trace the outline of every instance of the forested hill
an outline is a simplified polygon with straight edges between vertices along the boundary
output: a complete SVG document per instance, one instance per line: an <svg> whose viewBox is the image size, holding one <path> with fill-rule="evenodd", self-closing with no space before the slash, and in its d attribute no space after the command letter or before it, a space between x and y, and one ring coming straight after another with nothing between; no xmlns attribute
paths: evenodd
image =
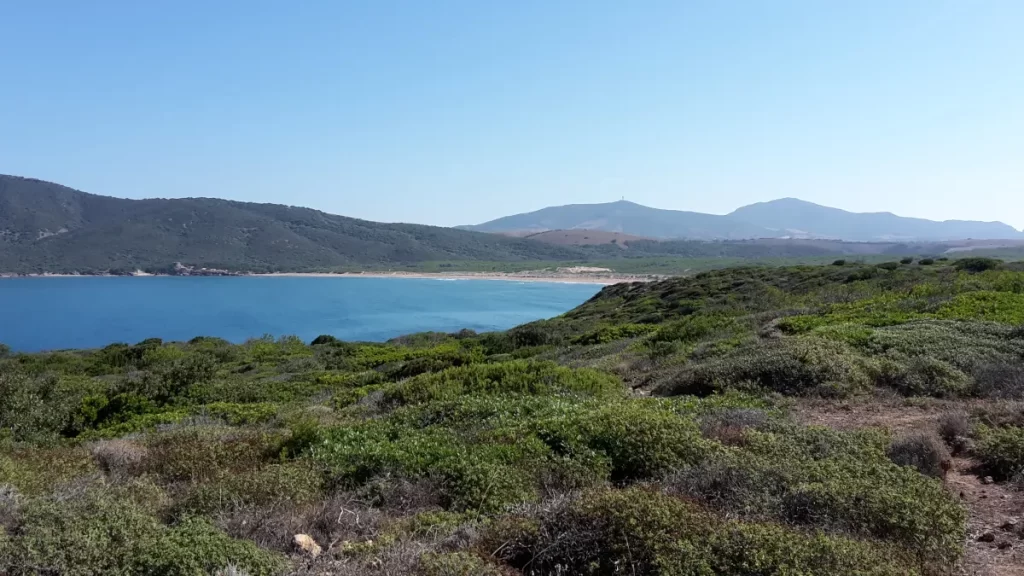
<svg viewBox="0 0 1024 576"><path fill-rule="evenodd" d="M0 272L95 272L108 270L167 269L178 262L193 266L251 271L287 270L292 271L444 260L518 261L523 260L571 260L581 255L570 248L538 242L446 228L406 224L383 224L328 214L311 209L200 198L129 200L88 194L64 186L33 179L0 175Z"/></svg>

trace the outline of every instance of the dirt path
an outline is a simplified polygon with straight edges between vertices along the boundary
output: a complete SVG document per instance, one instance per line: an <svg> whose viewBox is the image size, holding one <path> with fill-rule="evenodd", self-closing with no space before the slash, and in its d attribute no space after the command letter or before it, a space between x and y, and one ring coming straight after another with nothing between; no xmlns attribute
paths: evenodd
<svg viewBox="0 0 1024 576"><path fill-rule="evenodd" d="M968 529L964 560L961 573L965 576L1024 576L1024 493L1000 484L986 483L971 471L977 463L965 458L954 458L952 468L946 478L946 488L961 499L969 511ZM821 403L813 402L798 405L795 409L796 418L807 424L847 430L865 427L881 427L898 434L918 430L934 429L935 420L945 407L940 404L910 406L899 402Z"/></svg>
<svg viewBox="0 0 1024 576"><path fill-rule="evenodd" d="M951 492L959 495L969 510L968 533L963 573L972 576L1021 576L1024 572L1024 493L996 484L986 484L970 471L976 463L966 459L956 458L946 481L947 487Z"/></svg>

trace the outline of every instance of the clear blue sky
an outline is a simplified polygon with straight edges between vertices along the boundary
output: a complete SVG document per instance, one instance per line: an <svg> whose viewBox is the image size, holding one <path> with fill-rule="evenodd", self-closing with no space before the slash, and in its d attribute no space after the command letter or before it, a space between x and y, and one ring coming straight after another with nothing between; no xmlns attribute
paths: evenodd
<svg viewBox="0 0 1024 576"><path fill-rule="evenodd" d="M930 218L999 219L1024 228L1024 4L1021 0L667 1L539 0L489 1L15 0L0 3L0 171L52 180L90 192L127 197L209 196L300 205L368 219L450 225L476 222L550 205L627 199L658 207L724 213L749 202L791 196L857 211L885 210Z"/></svg>

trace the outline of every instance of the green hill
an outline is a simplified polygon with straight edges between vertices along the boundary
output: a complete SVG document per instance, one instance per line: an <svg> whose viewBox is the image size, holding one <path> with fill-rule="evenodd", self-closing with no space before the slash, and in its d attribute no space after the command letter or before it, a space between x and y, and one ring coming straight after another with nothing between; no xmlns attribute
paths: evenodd
<svg viewBox="0 0 1024 576"><path fill-rule="evenodd" d="M328 214L311 209L200 198L130 200L93 195L39 180L0 175L0 271L20 273L39 272L94 272L115 269L166 270L177 262L192 266L248 271L299 271L350 266L377 266L409 262L474 260L481 261L569 260L581 257L578 251L545 243L445 228L407 224L383 224Z"/></svg>

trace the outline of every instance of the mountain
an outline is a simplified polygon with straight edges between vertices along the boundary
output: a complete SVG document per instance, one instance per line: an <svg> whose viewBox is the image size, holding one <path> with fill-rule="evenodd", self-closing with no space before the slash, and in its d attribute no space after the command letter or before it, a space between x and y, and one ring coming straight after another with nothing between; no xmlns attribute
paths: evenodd
<svg viewBox="0 0 1024 576"><path fill-rule="evenodd" d="M901 217L888 212L874 213L856 213L820 205L792 198L752 204L735 210L728 217L763 227L784 235L840 239L855 241L882 241L901 240L934 241L972 239L1024 239L1023 233L1004 223L952 220L939 222L918 218Z"/></svg>
<svg viewBox="0 0 1024 576"><path fill-rule="evenodd" d="M595 230L647 237L662 238L682 238L706 240L775 237L782 235L768 230L763 227L725 216L651 208L627 201L618 201L610 203L570 205L546 208L533 212L500 218L480 225L459 227L469 230L506 233L541 232L549 230Z"/></svg>
<svg viewBox="0 0 1024 576"><path fill-rule="evenodd" d="M581 254L574 248L516 238L422 225L377 223L328 214L311 209L203 198L130 200L87 194L61 185L27 178L0 175L0 273L165 270L180 262L186 265L240 271L298 271L346 267L384 266L429 261L473 260L502 261L578 259Z"/></svg>
<svg viewBox="0 0 1024 576"><path fill-rule="evenodd" d="M586 204L552 207L528 213L505 217L478 225L460 227L469 230L506 233L536 233L549 230L582 230L589 229L663 239L727 240L732 239L804 238L833 239L862 242L877 242L906 241L927 242L972 239L1024 239L1024 233L1000 222L950 221L939 222L916 218L901 217L890 213L855 213L819 205L797 199L787 198L742 207L725 216L691 212L656 209L625 201L600 204Z"/></svg>

